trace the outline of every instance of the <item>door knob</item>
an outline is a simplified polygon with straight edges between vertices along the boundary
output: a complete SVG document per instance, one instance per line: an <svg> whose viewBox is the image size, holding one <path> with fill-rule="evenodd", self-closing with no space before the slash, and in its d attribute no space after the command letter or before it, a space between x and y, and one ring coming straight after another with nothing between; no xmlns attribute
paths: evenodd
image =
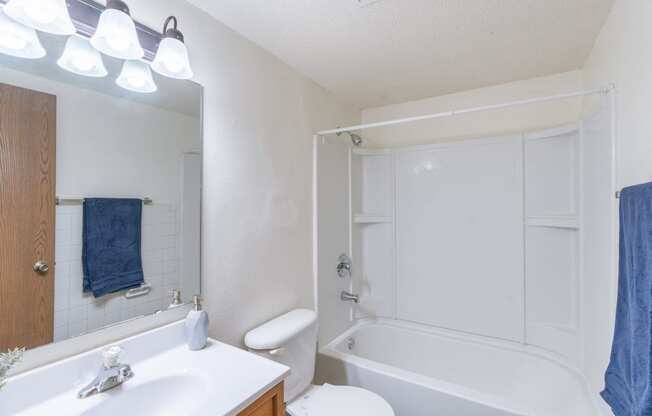
<svg viewBox="0 0 652 416"><path fill-rule="evenodd" d="M34 264L33 269L36 272L41 274L45 273L49 270L49 266L48 263L42 260L39 260Z"/></svg>

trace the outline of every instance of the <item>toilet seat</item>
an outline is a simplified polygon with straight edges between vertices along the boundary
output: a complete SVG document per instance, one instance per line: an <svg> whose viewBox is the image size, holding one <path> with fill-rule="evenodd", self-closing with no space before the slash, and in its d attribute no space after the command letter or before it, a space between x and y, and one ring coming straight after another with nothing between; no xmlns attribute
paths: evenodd
<svg viewBox="0 0 652 416"><path fill-rule="evenodd" d="M361 388L349 386L338 386L327 384L321 386L313 386L304 393L298 396L295 400L288 404L286 411L290 416L331 416L335 415L342 416L395 416L391 406L380 396L370 391Z"/></svg>

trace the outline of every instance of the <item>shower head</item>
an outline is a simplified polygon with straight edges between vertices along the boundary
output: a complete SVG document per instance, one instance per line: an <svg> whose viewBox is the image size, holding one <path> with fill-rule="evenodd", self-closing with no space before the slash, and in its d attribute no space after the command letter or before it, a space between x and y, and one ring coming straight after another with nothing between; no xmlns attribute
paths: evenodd
<svg viewBox="0 0 652 416"><path fill-rule="evenodd" d="M348 132L341 132L336 135L339 136L344 133L348 134L350 137L351 141L354 146L361 146L363 142L363 141L362 137L354 133Z"/></svg>

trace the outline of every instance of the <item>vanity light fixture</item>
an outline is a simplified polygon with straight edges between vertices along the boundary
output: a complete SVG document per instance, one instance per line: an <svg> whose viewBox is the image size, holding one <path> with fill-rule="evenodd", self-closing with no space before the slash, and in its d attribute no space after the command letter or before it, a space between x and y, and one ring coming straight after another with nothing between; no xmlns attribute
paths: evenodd
<svg viewBox="0 0 652 416"><path fill-rule="evenodd" d="M2 11L0 11L0 53L20 58L35 59L41 58L46 55L46 51L42 46L35 30L11 19Z"/></svg>
<svg viewBox="0 0 652 416"><path fill-rule="evenodd" d="M152 69L158 73L167 77L178 79L189 79L193 77L193 72L190 65L189 56L187 49L184 43L184 34L177 28L178 24L176 16L169 16L165 22L163 32L163 38L160 43L154 60L152 64ZM170 23L173 23L173 27L168 28Z"/></svg>
<svg viewBox="0 0 652 416"><path fill-rule="evenodd" d="M12 19L29 27L40 31L58 35L70 35L75 34L76 30L68 11L66 0L9 0L4 9L5 13Z"/></svg>
<svg viewBox="0 0 652 416"><path fill-rule="evenodd" d="M57 63L60 67L68 71L79 75L98 78L105 77L108 73L104 65L101 55L97 50L93 48L88 39L83 37L74 35L68 38L64 51Z"/></svg>
<svg viewBox="0 0 652 416"><path fill-rule="evenodd" d="M96 49L105 54L116 58L130 60L141 59L144 55L144 51L140 44L137 33L135 24L130 15L129 7L122 0L108 0L106 8L101 14L99 20L96 32L91 39L91 43Z"/></svg>
<svg viewBox="0 0 652 416"><path fill-rule="evenodd" d="M140 60L130 60L125 61L120 75L116 81L116 84L127 90L140 93L152 93L156 91L157 87L153 80L150 66L146 63Z"/></svg>

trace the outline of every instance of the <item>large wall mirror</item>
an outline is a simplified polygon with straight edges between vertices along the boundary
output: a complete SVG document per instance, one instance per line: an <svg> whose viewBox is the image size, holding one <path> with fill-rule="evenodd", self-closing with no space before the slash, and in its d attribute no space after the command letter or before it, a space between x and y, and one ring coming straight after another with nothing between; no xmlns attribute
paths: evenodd
<svg viewBox="0 0 652 416"><path fill-rule="evenodd" d="M172 292L179 291L182 304L200 292L200 233L202 124L201 120L202 88L196 83L153 75L158 90L148 93L131 92L116 84L124 62L103 56L108 75L101 78L81 76L63 69L56 63L64 50L67 38L38 33L48 56L38 59L23 59L0 55L0 351L18 347L33 348L73 337L137 317L174 307ZM138 84L139 79L126 80Z"/></svg>

